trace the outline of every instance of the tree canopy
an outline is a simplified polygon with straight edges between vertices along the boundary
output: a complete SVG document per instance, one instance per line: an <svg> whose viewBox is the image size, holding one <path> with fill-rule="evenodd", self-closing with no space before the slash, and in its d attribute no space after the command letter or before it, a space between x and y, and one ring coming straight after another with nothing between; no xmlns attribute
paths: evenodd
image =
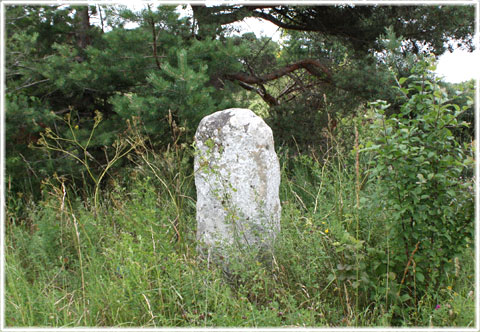
<svg viewBox="0 0 480 332"><path fill-rule="evenodd" d="M390 6L376 5L372 6L352 5L318 6L243 6L193 6L196 20L199 26L205 25L217 27L240 20L246 17L257 17L269 21L283 29L308 32L315 32L322 35L336 38L349 45L359 52L367 52L373 50L381 50L382 46L378 44L378 40L385 32L385 28L392 27L397 35L402 35L406 44L405 51L416 52L427 51L442 55L447 46L452 49L451 40L457 40L465 47L472 50L473 46L474 14L473 7L463 6Z"/></svg>

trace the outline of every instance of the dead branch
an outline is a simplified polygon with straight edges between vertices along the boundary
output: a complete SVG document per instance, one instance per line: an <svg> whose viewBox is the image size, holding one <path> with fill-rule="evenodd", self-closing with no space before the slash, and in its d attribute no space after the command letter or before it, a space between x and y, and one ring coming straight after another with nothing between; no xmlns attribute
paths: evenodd
<svg viewBox="0 0 480 332"><path fill-rule="evenodd" d="M225 77L230 80L235 80L240 81L247 84L262 84L279 78L292 72L300 69L304 69L312 75L317 77L326 82L331 83L332 81L332 75L329 68L325 65L319 60L313 59L304 59L276 70L271 73L262 76L258 76L250 75L246 73L242 73L228 74Z"/></svg>

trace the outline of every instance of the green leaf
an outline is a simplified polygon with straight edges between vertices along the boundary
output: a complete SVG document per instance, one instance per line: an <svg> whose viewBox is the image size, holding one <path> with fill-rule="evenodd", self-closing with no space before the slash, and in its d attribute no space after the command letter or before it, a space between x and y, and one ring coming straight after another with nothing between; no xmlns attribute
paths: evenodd
<svg viewBox="0 0 480 332"><path fill-rule="evenodd" d="M399 82L400 86L401 85L406 82L408 78L406 77L401 77L398 82Z"/></svg>
<svg viewBox="0 0 480 332"><path fill-rule="evenodd" d="M400 300L401 302L405 302L412 299L409 294L403 294L400 298Z"/></svg>
<svg viewBox="0 0 480 332"><path fill-rule="evenodd" d="M419 173L418 172L417 177L420 181L420 183L426 183L426 179L424 178L423 174Z"/></svg>
<svg viewBox="0 0 480 332"><path fill-rule="evenodd" d="M423 282L425 279L424 275L420 272L417 271L415 277L416 275L416 280L420 282Z"/></svg>

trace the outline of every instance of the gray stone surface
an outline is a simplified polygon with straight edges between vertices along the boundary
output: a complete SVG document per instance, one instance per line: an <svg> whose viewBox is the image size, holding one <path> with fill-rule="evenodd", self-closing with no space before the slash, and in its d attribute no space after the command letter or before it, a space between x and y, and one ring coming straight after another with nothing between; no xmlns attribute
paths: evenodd
<svg viewBox="0 0 480 332"><path fill-rule="evenodd" d="M199 242L199 251L203 254L212 254L228 255L224 248L250 248L264 250L270 249L280 229L281 208L279 198L280 172L278 159L275 152L272 131L264 121L248 109L228 109L211 114L201 120L195 136L197 150L194 165L197 194L197 238Z"/></svg>

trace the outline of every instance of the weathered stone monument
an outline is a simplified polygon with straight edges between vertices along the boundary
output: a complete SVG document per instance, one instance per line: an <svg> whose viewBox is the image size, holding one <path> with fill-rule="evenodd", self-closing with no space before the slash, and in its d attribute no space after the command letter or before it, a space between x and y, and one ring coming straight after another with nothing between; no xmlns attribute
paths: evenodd
<svg viewBox="0 0 480 332"><path fill-rule="evenodd" d="M276 236L280 230L280 222L281 208L279 198L280 172L278 159L275 152L272 131L264 121L248 109L226 109L212 114L202 119L195 135L197 150L194 165L197 194L197 238L199 242L198 249L202 255L211 258L229 256L226 248L243 249L250 248L264 253L271 248Z"/></svg>

